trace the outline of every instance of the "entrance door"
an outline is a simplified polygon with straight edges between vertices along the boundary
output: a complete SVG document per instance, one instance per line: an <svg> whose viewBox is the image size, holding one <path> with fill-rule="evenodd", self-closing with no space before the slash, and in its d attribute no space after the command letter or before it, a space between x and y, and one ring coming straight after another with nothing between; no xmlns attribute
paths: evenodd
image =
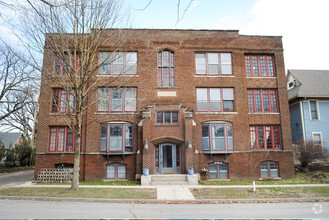
<svg viewBox="0 0 329 220"><path fill-rule="evenodd" d="M155 173L166 174L171 174L180 173L180 151L179 147L174 144L168 143L164 143L157 146L155 148Z"/></svg>

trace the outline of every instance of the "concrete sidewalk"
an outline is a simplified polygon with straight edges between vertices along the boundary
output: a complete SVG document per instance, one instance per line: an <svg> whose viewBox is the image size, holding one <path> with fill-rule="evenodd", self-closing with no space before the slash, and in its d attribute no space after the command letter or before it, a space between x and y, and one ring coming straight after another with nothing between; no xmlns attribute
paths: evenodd
<svg viewBox="0 0 329 220"><path fill-rule="evenodd" d="M165 186L161 185L139 186L122 186L100 185L80 185L79 188L132 188L157 189L157 200L166 201L178 201L187 200L191 201L196 200L190 190L194 188L252 188L252 185L175 185ZM285 187L329 187L329 184L300 184L296 185L256 185L256 188ZM68 185L39 185L28 181L28 182L14 186L9 187L59 187L68 188L72 186Z"/></svg>

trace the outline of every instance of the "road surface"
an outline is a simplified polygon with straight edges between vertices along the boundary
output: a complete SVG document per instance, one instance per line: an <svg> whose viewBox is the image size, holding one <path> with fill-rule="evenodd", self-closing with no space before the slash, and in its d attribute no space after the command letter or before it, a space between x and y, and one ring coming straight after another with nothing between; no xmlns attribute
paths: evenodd
<svg viewBox="0 0 329 220"><path fill-rule="evenodd" d="M329 218L329 203L269 203L247 204L141 204L107 203L74 202L56 201L40 201L18 200L0 200L0 219L17 218L32 219L41 218L45 219L50 218L62 219L69 218L88 218L92 219L109 218Z"/></svg>
<svg viewBox="0 0 329 220"><path fill-rule="evenodd" d="M25 182L34 178L34 170L29 170L27 171L18 172L14 173L11 173L3 175L0 176L0 189L3 188L5 188L15 186L19 184L25 183Z"/></svg>

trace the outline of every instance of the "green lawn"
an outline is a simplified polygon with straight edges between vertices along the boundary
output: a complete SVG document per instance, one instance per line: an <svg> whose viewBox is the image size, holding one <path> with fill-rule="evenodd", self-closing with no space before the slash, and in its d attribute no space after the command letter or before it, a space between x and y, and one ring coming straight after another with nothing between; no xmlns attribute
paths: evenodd
<svg viewBox="0 0 329 220"><path fill-rule="evenodd" d="M124 186L136 186L140 185L139 182L135 181L81 181L80 180L79 185L106 185L113 186L111 185ZM71 185L71 183L58 183L54 182L56 183L36 183L39 185Z"/></svg>
<svg viewBox="0 0 329 220"><path fill-rule="evenodd" d="M35 187L31 188L27 187L21 187L23 188L16 187L18 188L9 188L0 190L0 195L9 196L22 196L45 197L56 197L79 198L96 198L119 199L156 199L157 196L156 189L143 189L109 188L81 188L77 191L73 191L68 188L54 187L38 187L40 188Z"/></svg>
<svg viewBox="0 0 329 220"><path fill-rule="evenodd" d="M286 179L278 180L273 180L255 181L257 186L258 185L275 185L296 184L328 184L329 182L329 174L328 172L320 171L315 171L311 172L303 172L297 173L295 177ZM230 181L199 181L200 185L252 185L252 181L241 181L234 180Z"/></svg>
<svg viewBox="0 0 329 220"><path fill-rule="evenodd" d="M312 198L325 197L329 197L329 187L288 187L286 188L277 187L273 188L258 188L255 192L250 189L232 188L217 189L215 188L191 189L192 193L196 199L244 199L246 198L251 199L256 198L254 199L269 198Z"/></svg>

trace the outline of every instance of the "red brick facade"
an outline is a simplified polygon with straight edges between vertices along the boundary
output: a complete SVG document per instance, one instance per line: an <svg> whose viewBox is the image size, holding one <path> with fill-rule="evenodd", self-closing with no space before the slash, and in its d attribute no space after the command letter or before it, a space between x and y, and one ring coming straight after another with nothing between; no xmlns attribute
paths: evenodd
<svg viewBox="0 0 329 220"><path fill-rule="evenodd" d="M137 53L137 75L131 76L121 76L115 80L110 76L103 76L98 74L94 77L100 78L98 86L104 86L113 87L121 85L137 88L137 111L132 113L111 113L97 112L97 104L92 105L85 117L82 138L81 151L80 180L101 180L106 178L106 164L122 164L126 166L126 179L134 179L137 174L141 174L143 168L148 168L152 175L155 171L155 147L165 143L173 144L179 151L179 170L175 173L187 173L187 168L193 167L196 173L202 174L204 179L209 177L209 164L215 162L223 162L228 164L228 179L246 179L254 177L260 178L260 163L264 161L272 161L278 163L278 175L282 178L294 176L294 171L288 100L287 95L282 43L281 37L261 36L247 36L239 35L238 31L180 30L140 30L130 30L128 43L126 49ZM43 168L54 168L56 164L73 163L73 153L49 153L50 127L65 125L62 115L51 113L51 88L57 88L55 82L47 82L43 79L41 88L35 176ZM133 124L133 145L131 153L101 153L101 123L107 122L128 122ZM217 121L232 123L233 129L233 152L217 154L205 154L202 149L202 122ZM197 112L196 88L234 88L234 112ZM196 75L195 54L199 52L219 52L231 54L232 75L208 76ZM281 149L268 151L251 151L249 125L276 125L280 127ZM279 113L249 113L247 89L277 89L277 94ZM274 67L275 77L246 77L245 54L270 55L274 57ZM158 52L165 49L174 52L175 86L166 88L157 85L158 60ZM178 124L156 124L156 111L178 111ZM52 71L54 58L45 47L44 70ZM93 96L88 99L90 103L97 99L97 88ZM101 50L106 50L106 44Z"/></svg>

